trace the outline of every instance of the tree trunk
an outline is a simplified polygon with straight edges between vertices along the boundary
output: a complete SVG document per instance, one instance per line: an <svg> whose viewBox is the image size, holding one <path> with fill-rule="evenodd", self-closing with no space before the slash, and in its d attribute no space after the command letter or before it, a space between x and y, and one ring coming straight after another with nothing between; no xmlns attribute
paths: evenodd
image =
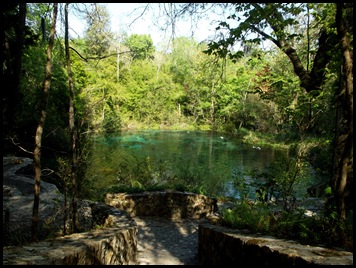
<svg viewBox="0 0 356 268"><path fill-rule="evenodd" d="M313 66L311 71L306 70L301 60L293 46L290 40L286 39L283 34L279 34L285 32L285 27L283 24L284 19L281 13L276 9L272 16L265 17L277 36L277 39L272 38L271 36L260 30L257 27L251 26L255 31L271 41L287 55L293 65L294 71L299 78L301 87L305 89L308 92L312 92L313 90L320 91L325 79L325 72L327 65L331 59L330 52L335 45L336 40L333 37L333 33L328 32L326 29L322 29L318 42L318 49L313 62ZM258 3L252 4L256 9L263 13L263 8Z"/></svg>
<svg viewBox="0 0 356 268"><path fill-rule="evenodd" d="M348 13L343 3L337 3L336 22L342 57L339 92L337 92L337 115L335 136L334 143L333 168L332 187L337 209L340 219L345 220L347 216L346 199L348 194L347 184L351 182L353 174L353 56L351 50L352 44L348 34L352 35L347 26L347 21L345 16L352 15L353 10L352 6Z"/></svg>
<svg viewBox="0 0 356 268"><path fill-rule="evenodd" d="M63 188L64 196L64 207L63 224L63 235L66 235L67 233L67 227L68 211L68 205L67 188L66 182L64 179L64 190Z"/></svg>
<svg viewBox="0 0 356 268"><path fill-rule="evenodd" d="M214 126L215 120L214 121L215 117L215 115L214 117L215 111L214 101L215 95L214 82L212 83L211 94L211 111L210 109L211 117L211 122Z"/></svg>
<svg viewBox="0 0 356 268"><path fill-rule="evenodd" d="M69 127L71 142L72 157L71 162L71 168L72 190L72 224L73 228L72 232L78 232L79 228L79 222L77 210L78 210L78 192L76 171L77 163L76 149L75 128L75 123L74 100L74 91L73 80L70 61L69 43L68 30L68 9L69 3L65 3L65 50L66 54L67 70L68 74L70 95L69 102Z"/></svg>
<svg viewBox="0 0 356 268"><path fill-rule="evenodd" d="M34 201L32 219L32 224L31 233L33 242L38 242L38 233L39 211L40 193L41 171L41 149L42 135L47 112L48 100L48 95L50 87L51 82L52 70L52 60L51 62L52 55L52 51L54 43L55 29L57 17L58 3L54 3L53 15L53 19L51 28L49 44L46 52L47 56L46 66L45 71L46 72L44 81L43 86L43 99L41 102L42 107L40 119L38 125L35 136L34 162L35 179L34 190Z"/></svg>
<svg viewBox="0 0 356 268"><path fill-rule="evenodd" d="M334 38L334 34L324 29L319 37L318 50L313 62L313 67L310 73L305 70L295 50L288 41L281 37L273 42L289 57L294 67L294 70L301 82L301 86L308 92L315 90L321 90L322 85L325 80L325 72L327 65L330 61L331 57L330 53L339 41L341 49L342 61L339 90L336 92L337 100L337 108L336 123L334 141L333 164L332 187L337 209L340 219L346 219L346 198L348 194L347 184L351 182L353 171L353 75L352 73L353 67L352 44L349 35L353 36L352 29L353 15L353 3L337 3L336 22L338 38ZM281 29L278 24L274 24L272 20L270 23L272 27L276 32Z"/></svg>

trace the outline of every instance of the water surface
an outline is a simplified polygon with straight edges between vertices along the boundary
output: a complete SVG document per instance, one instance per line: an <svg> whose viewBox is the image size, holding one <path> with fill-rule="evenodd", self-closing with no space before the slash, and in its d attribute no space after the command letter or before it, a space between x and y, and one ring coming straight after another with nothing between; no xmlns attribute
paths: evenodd
<svg viewBox="0 0 356 268"><path fill-rule="evenodd" d="M91 178L96 188L105 188L119 183L134 184L138 182L142 184L161 183L179 178L180 182L191 185L198 185L212 195L239 196L239 192L233 187L233 178L238 174L245 173L244 177L248 184L250 177L245 174L251 170L257 170L261 172L274 160L277 154L286 152L269 148L258 148L252 145L243 144L239 138L235 136L204 131L150 131L130 131L96 137L86 177Z"/></svg>

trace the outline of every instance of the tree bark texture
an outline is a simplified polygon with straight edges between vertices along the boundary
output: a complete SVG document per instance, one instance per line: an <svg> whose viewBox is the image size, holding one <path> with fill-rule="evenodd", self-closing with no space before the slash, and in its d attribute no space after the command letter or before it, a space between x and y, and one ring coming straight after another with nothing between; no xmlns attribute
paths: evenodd
<svg viewBox="0 0 356 268"><path fill-rule="evenodd" d="M69 3L65 3L65 46L66 56L67 68L69 83L70 98L69 99L69 127L71 142L72 159L71 160L71 169L72 191L72 220L73 232L77 232L79 230L78 207L78 192L76 171L77 163L76 149L75 126L74 98L74 87L72 73L71 68L69 47L68 24L68 9Z"/></svg>
<svg viewBox="0 0 356 268"><path fill-rule="evenodd" d="M52 70L52 53L54 42L55 30L57 18L58 3L54 3L53 15L53 19L51 28L49 44L46 52L47 56L45 71L45 78L43 84L43 99L41 104L42 108L40 117L35 136L34 163L35 178L34 189L34 203L33 208L32 221L31 234L33 243L38 241L38 231L39 213L40 193L41 171L41 147L43 130L46 117L47 113L48 99L48 95L50 87L51 82Z"/></svg>
<svg viewBox="0 0 356 268"><path fill-rule="evenodd" d="M353 176L353 65L352 42L350 38L353 32L348 29L345 17L349 16L353 14L353 6L347 10L344 3L337 3L336 22L342 58L339 90L337 93L337 115L334 145L332 187L337 209L340 219L345 220L347 216L347 198L351 197L351 193L352 187L346 187L352 184Z"/></svg>

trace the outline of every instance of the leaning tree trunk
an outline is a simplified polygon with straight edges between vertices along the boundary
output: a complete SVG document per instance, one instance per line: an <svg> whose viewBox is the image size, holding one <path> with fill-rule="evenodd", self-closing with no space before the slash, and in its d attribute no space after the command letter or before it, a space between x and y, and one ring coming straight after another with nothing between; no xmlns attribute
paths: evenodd
<svg viewBox="0 0 356 268"><path fill-rule="evenodd" d="M332 187L337 209L340 219L345 220L347 215L346 199L350 194L347 186L353 178L353 65L352 44L349 35L352 34L347 25L346 15L351 17L353 9L352 5L348 12L345 8L344 3L337 3L336 22L342 57L339 92L337 92L337 116L334 146Z"/></svg>
<svg viewBox="0 0 356 268"><path fill-rule="evenodd" d="M73 80L70 62L69 42L68 33L68 9L69 3L66 3L65 8L65 50L66 54L67 68L69 83L70 96L69 101L69 127L71 142L72 157L71 162L71 168L72 190L72 220L73 232L77 232L79 230L78 207L78 192L76 171L77 161L76 151L75 126L74 99L74 91Z"/></svg>
<svg viewBox="0 0 356 268"><path fill-rule="evenodd" d="M32 219L32 224L31 233L33 242L38 242L38 233L39 211L40 193L41 171L41 149L42 135L47 112L48 100L48 95L50 87L52 72L52 60L51 62L52 55L52 51L54 43L55 30L57 15L58 3L54 3L53 18L50 35L49 43L46 54L47 54L46 68L45 71L46 72L44 81L43 86L43 100L41 100L42 107L40 119L37 128L35 138L34 161L35 180L34 189L34 201Z"/></svg>

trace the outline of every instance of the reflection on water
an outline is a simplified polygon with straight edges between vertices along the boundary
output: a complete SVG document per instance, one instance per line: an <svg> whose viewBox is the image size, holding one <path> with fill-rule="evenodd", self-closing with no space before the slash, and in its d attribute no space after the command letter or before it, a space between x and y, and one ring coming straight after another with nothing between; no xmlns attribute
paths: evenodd
<svg viewBox="0 0 356 268"><path fill-rule="evenodd" d="M130 131L96 137L95 142L86 176L92 178L95 182L95 187L104 188L117 184L121 180L135 180L134 175L138 174L138 170L148 172L151 177L157 181L174 177L185 177L187 183L199 183L210 194L215 195L219 194L238 197L239 193L234 187L232 181L232 171L238 169L243 172L255 169L261 172L271 163L278 153L284 153L270 148L254 148L250 145L245 145L236 137L217 133L198 131ZM250 179L246 176L246 181Z"/></svg>

